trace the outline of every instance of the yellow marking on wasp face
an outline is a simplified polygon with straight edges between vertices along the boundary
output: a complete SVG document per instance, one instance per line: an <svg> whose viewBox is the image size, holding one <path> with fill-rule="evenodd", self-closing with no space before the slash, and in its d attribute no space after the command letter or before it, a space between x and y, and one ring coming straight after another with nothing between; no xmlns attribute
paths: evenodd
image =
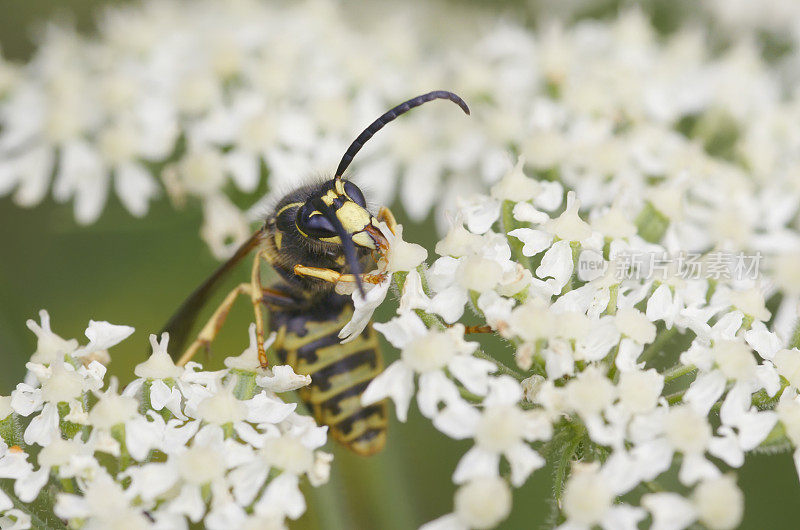
<svg viewBox="0 0 800 530"><path fill-rule="evenodd" d="M368 233L362 231L352 234L352 239L355 244L364 247L372 249L376 249L375 243L369 235Z"/></svg>
<svg viewBox="0 0 800 530"><path fill-rule="evenodd" d="M301 206L305 203L301 202L295 202L286 205L279 210L275 215L275 217L279 217L281 213L290 208L297 206Z"/></svg>
<svg viewBox="0 0 800 530"><path fill-rule="evenodd" d="M277 251L281 249L282 241L282 232L281 232L277 230L275 231L274 240Z"/></svg>
<svg viewBox="0 0 800 530"><path fill-rule="evenodd" d="M344 183L341 179L337 178L334 182L335 191L340 195L345 195Z"/></svg>
<svg viewBox="0 0 800 530"><path fill-rule="evenodd" d="M371 215L363 208L354 202L348 201L335 211L338 218L347 232L354 234L363 230L371 223Z"/></svg>
<svg viewBox="0 0 800 530"><path fill-rule="evenodd" d="M336 198L339 196L334 190L328 190L321 198L321 199L327 206L331 206Z"/></svg>
<svg viewBox="0 0 800 530"><path fill-rule="evenodd" d="M319 241L342 244L342 242L340 237L338 236L334 236L332 237L323 238L319 238L318 237Z"/></svg>
<svg viewBox="0 0 800 530"><path fill-rule="evenodd" d="M345 256L341 255L335 259L336 264L344 266L343 265L346 263L346 259Z"/></svg>

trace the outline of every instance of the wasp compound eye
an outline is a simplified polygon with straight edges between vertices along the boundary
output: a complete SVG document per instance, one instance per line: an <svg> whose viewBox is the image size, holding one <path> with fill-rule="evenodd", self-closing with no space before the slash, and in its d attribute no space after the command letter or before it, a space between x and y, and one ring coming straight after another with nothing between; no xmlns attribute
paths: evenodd
<svg viewBox="0 0 800 530"><path fill-rule="evenodd" d="M349 181L344 181L344 190L347 196L353 201L361 207L366 208L366 202L363 194L361 190L356 185Z"/></svg>
<svg viewBox="0 0 800 530"><path fill-rule="evenodd" d="M334 237L337 233L331 221L320 212L314 208L314 206L307 203L298 210L297 221L297 225L298 229L308 236L316 238L321 238Z"/></svg>

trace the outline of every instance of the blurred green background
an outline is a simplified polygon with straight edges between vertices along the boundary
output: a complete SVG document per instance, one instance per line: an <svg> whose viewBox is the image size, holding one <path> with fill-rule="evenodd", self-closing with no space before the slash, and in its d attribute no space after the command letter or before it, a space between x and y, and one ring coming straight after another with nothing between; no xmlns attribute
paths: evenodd
<svg viewBox="0 0 800 530"><path fill-rule="evenodd" d="M109 372L125 383L131 379L132 367L147 356L147 334L158 331L183 298L217 265L198 235L202 212L195 203L178 212L164 200L153 202L151 214L144 219L132 219L112 197L99 222L89 227L76 226L70 206L46 201L34 209L20 209L8 198L0 198L0 354L4 368L0 373L0 392L7 395L24 375L24 364L35 347L35 338L24 325L44 307L50 312L54 330L63 337L82 339L89 318L134 326L137 332L114 350ZM450 477L458 460L470 444L451 441L433 429L413 408L407 424L392 423L387 450L370 460L357 457L331 446L336 456L331 484L317 490L308 489L309 511L293 526L297 528L412 528L452 510L453 487ZM744 528L796 528L800 519L799 486L790 455L750 457L738 476L747 501ZM0 0L0 45L6 57L23 61L32 53L35 33L47 19L64 18L73 20L80 28L91 32L93 16L99 6L110 3L93 0ZM551 473L546 469L536 472L526 486L516 491L513 515L502 525L506 528L539 528L547 517ZM247 325L251 317L247 304L237 305L213 349L218 354L207 362L212 368L220 366L221 354L238 354L247 344ZM421 225L406 224L406 239L422 242L433 253L432 221ZM394 310L384 306L376 318L385 321ZM396 358L397 352L384 345L387 364ZM244 264L238 278L247 275Z"/></svg>

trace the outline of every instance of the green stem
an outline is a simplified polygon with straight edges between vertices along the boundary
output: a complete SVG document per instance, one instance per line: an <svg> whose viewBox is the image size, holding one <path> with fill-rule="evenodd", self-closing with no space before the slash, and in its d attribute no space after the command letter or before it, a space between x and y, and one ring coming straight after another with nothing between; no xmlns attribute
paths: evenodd
<svg viewBox="0 0 800 530"><path fill-rule="evenodd" d="M120 456L118 462L118 472L124 472L130 464L132 460L126 445L125 434L125 424L119 424L111 427L111 435L120 445Z"/></svg>
<svg viewBox="0 0 800 530"><path fill-rule="evenodd" d="M670 382L675 380L683 376L691 373L697 370L696 366L692 365L679 365L674 366L665 372L664 375L665 382Z"/></svg>
<svg viewBox="0 0 800 530"><path fill-rule="evenodd" d="M464 387L459 385L458 387L460 395L465 399L473 403L478 404L483 401L483 397L480 396L469 391Z"/></svg>
<svg viewBox="0 0 800 530"><path fill-rule="evenodd" d="M522 251L524 244L518 238L508 235L509 231L525 226L515 220L513 216L514 201L504 200L501 209L501 215L502 231L505 234L513 255L517 262L533 272L533 263L531 257L524 255Z"/></svg>
<svg viewBox="0 0 800 530"><path fill-rule="evenodd" d="M670 406L681 402L686 390L684 390L665 396L665 397Z"/></svg>
<svg viewBox="0 0 800 530"><path fill-rule="evenodd" d="M619 351L619 344L617 344L609 355L609 367L608 371L607 376L611 381L615 381L617 374L617 367L615 361Z"/></svg>
<svg viewBox="0 0 800 530"><path fill-rule="evenodd" d="M607 306L603 314L606 315L615 315L617 311L617 301L619 288L619 284L614 284L609 287L609 301Z"/></svg>
<svg viewBox="0 0 800 530"><path fill-rule="evenodd" d="M554 500L558 503L563 492L564 486L570 470L572 459L576 452L582 438L582 433L573 433L572 437L567 444L558 459L554 472L553 490Z"/></svg>
<svg viewBox="0 0 800 530"><path fill-rule="evenodd" d="M481 350L476 350L473 355L476 357L490 361L494 363L498 368L498 372L506 375L510 375L519 381L525 380L526 376L509 367L503 363L495 359L486 353Z"/></svg>

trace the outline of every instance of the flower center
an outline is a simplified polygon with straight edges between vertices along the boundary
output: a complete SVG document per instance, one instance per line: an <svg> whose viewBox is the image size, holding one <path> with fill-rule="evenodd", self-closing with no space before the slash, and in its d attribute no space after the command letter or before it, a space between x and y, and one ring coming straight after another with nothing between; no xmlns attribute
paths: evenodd
<svg viewBox="0 0 800 530"><path fill-rule="evenodd" d="M198 446L191 448L180 456L178 463L179 470L183 478L188 482L197 485L207 484L216 478L221 477L224 473L225 469L219 452L209 447Z"/></svg>
<svg viewBox="0 0 800 530"><path fill-rule="evenodd" d="M284 436L267 440L262 450L262 454L265 460L271 465L282 469L286 472L292 474L299 475L308 471L312 468L314 459L312 451L306 447L296 438L289 436Z"/></svg>
<svg viewBox="0 0 800 530"><path fill-rule="evenodd" d="M417 372L422 373L438 370L443 368L454 354L455 350L454 346L448 336L440 332L433 332L415 339L402 351L402 359Z"/></svg>
<svg viewBox="0 0 800 530"><path fill-rule="evenodd" d="M486 409L479 422L476 431L476 441L481 447L494 452L502 452L510 448L521 440L524 421L520 411L514 407L496 406Z"/></svg>

